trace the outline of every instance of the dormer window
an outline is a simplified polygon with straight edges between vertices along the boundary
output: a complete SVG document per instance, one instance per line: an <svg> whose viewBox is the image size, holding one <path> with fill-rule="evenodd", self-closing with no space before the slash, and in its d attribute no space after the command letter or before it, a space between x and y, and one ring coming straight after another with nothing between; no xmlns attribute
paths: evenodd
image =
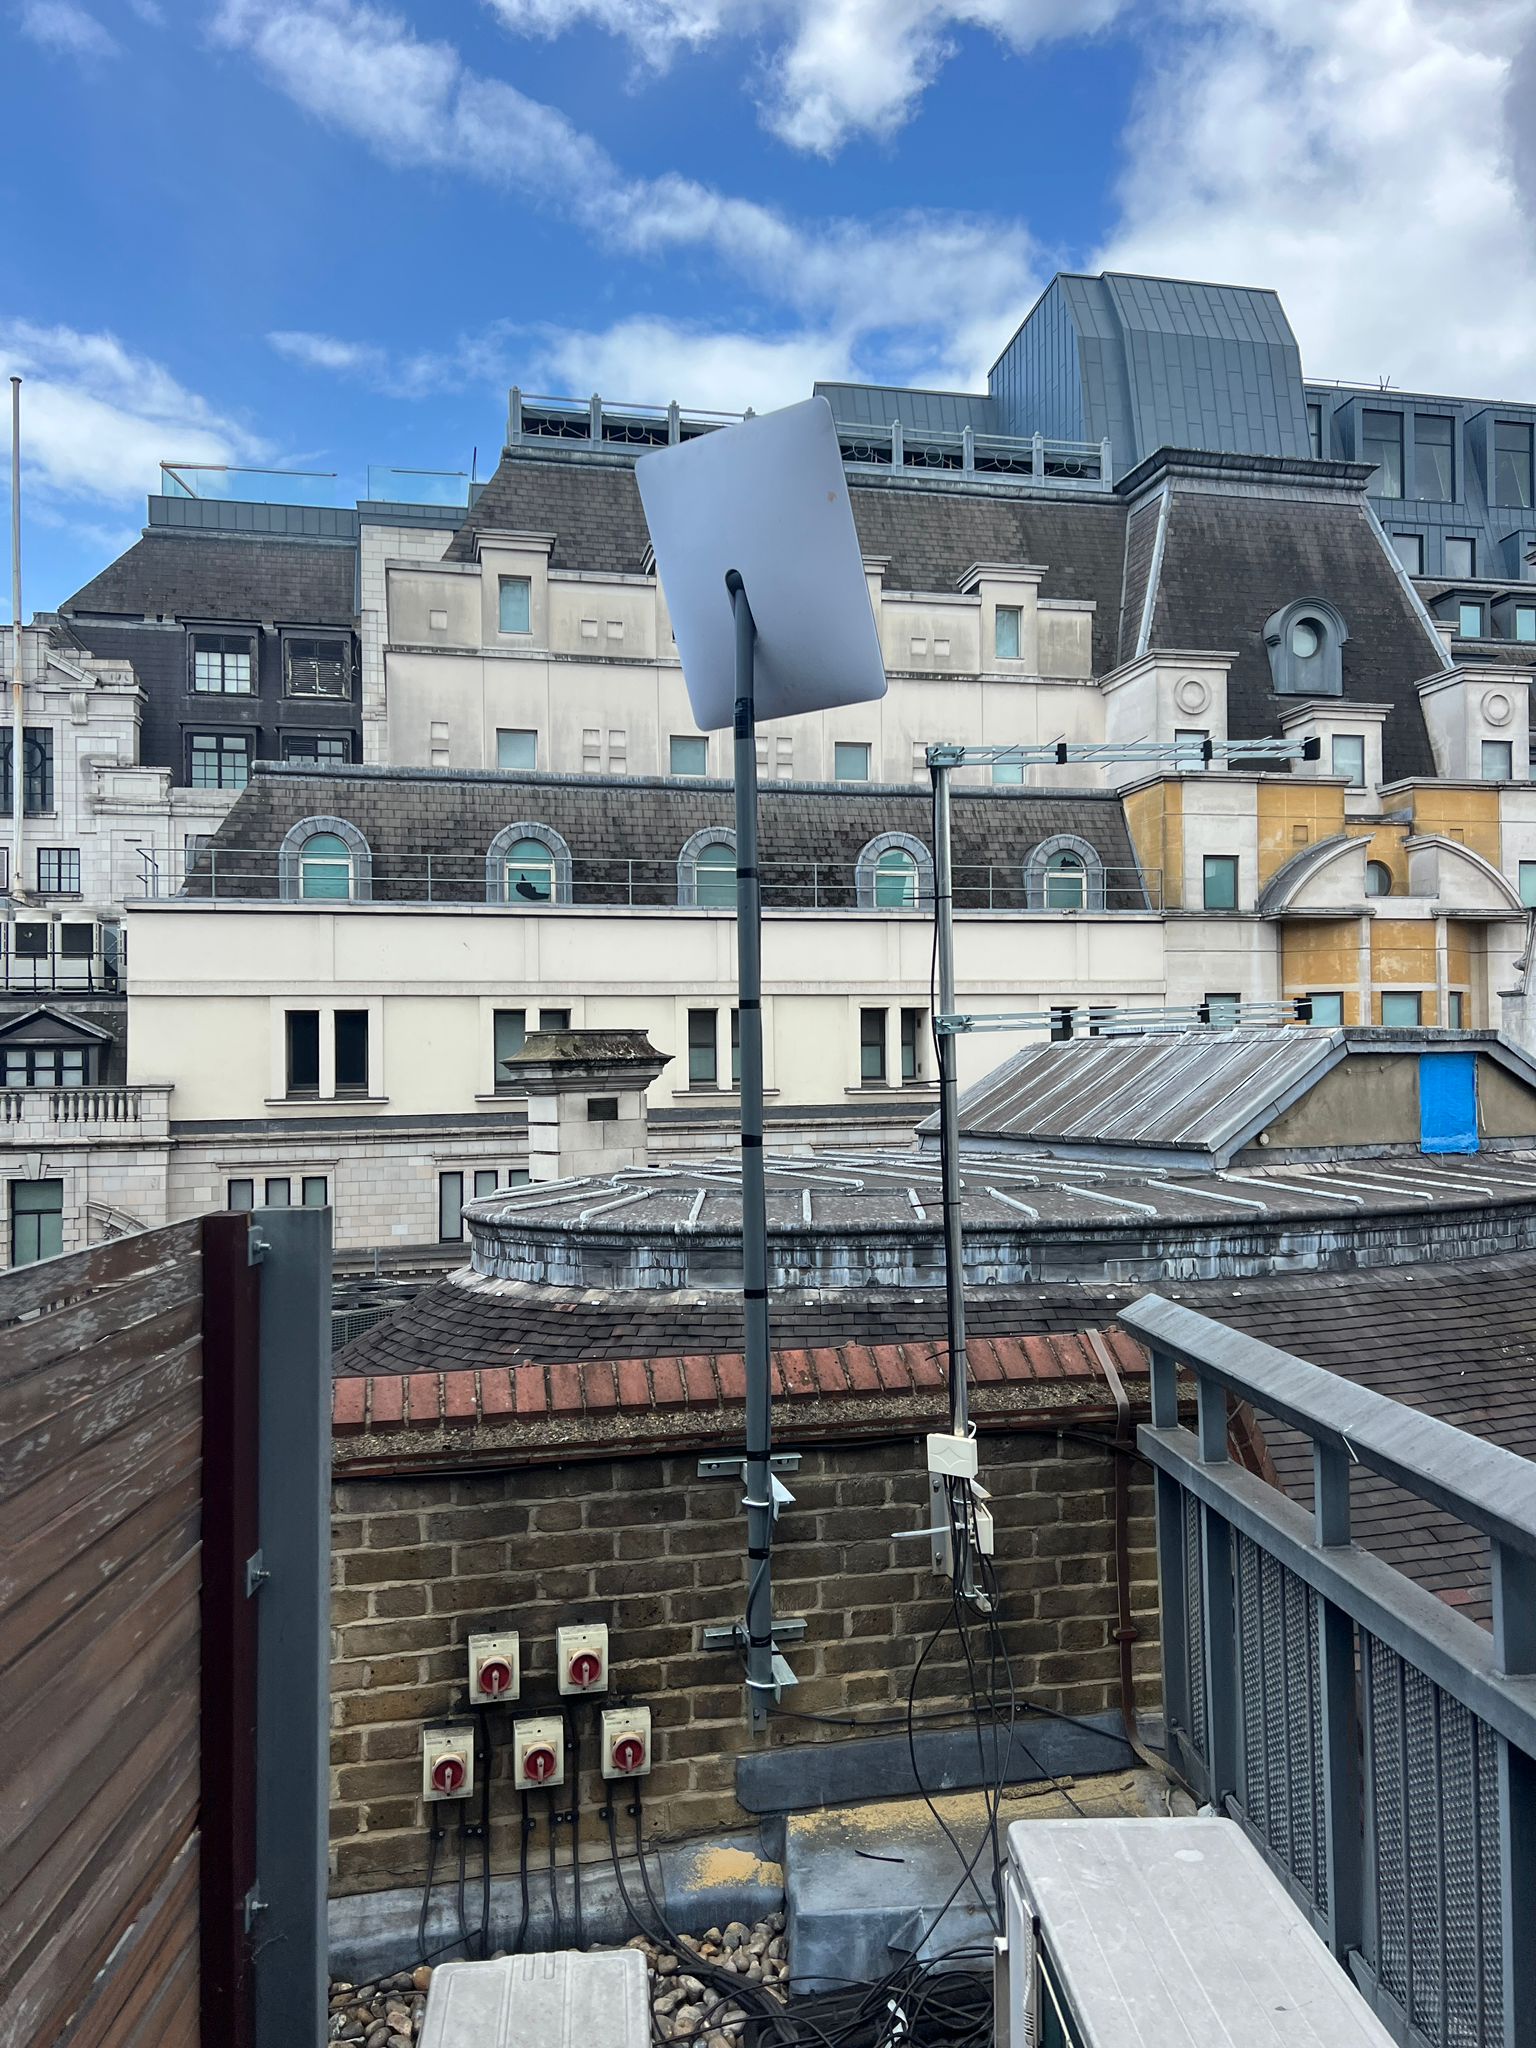
<svg viewBox="0 0 1536 2048"><path fill-rule="evenodd" d="M1323 599L1299 599L1273 615L1265 624L1264 637L1270 660L1274 691L1280 694L1303 696L1337 696L1342 694L1342 648L1349 634L1341 614Z"/></svg>

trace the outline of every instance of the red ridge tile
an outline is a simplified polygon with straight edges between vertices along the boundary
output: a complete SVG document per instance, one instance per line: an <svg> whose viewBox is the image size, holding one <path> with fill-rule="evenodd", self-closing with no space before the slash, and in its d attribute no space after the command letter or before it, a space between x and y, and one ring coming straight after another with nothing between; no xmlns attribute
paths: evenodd
<svg viewBox="0 0 1536 2048"><path fill-rule="evenodd" d="M607 1361L588 1361L583 1368L583 1385L588 1411L611 1410L618 1405L614 1367Z"/></svg>
<svg viewBox="0 0 1536 2048"><path fill-rule="evenodd" d="M513 1373L515 1410L519 1416L543 1415L547 1408L544 1372L542 1366L524 1366L516 1367Z"/></svg>
<svg viewBox="0 0 1536 2048"><path fill-rule="evenodd" d="M410 1428L437 1427L441 1417L441 1376L433 1373L410 1374L406 1384Z"/></svg>
<svg viewBox="0 0 1536 2048"><path fill-rule="evenodd" d="M443 1413L445 1420L474 1423L478 1418L475 1381L476 1375L472 1370L457 1370L445 1374L442 1379Z"/></svg>
<svg viewBox="0 0 1536 2048"><path fill-rule="evenodd" d="M718 1404L718 1395L710 1359L706 1356L696 1354L683 1357L679 1362L682 1374L686 1401L691 1406L714 1406Z"/></svg>
<svg viewBox="0 0 1536 2048"><path fill-rule="evenodd" d="M745 1363L742 1354L725 1354L717 1356L715 1363L722 1399L728 1403L744 1402L746 1394Z"/></svg>
<svg viewBox="0 0 1536 2048"><path fill-rule="evenodd" d="M579 1414L583 1411L582 1367L574 1362L556 1362L549 1367L549 1409L552 1414L561 1415Z"/></svg>
<svg viewBox="0 0 1536 2048"><path fill-rule="evenodd" d="M652 1404L650 1381L643 1361L635 1359L617 1361L618 1400L621 1408L633 1411L649 1408Z"/></svg>
<svg viewBox="0 0 1536 2048"><path fill-rule="evenodd" d="M510 1371L504 1367L481 1369L481 1391L482 1413L486 1420L506 1418L516 1413Z"/></svg>
<svg viewBox="0 0 1536 2048"><path fill-rule="evenodd" d="M877 1391L881 1384L880 1374L872 1353L868 1347L860 1345L848 1345L841 1348L841 1353L853 1391L860 1393Z"/></svg>
<svg viewBox="0 0 1536 2048"><path fill-rule="evenodd" d="M880 1345L872 1348L871 1356L879 1378L880 1386L883 1391L906 1392L910 1386L909 1372L899 1346Z"/></svg>
<svg viewBox="0 0 1536 2048"><path fill-rule="evenodd" d="M377 1376L370 1381L370 1397L371 1419L374 1426L397 1426L403 1423L405 1378L401 1375L390 1374Z"/></svg>
<svg viewBox="0 0 1536 2048"><path fill-rule="evenodd" d="M686 1395L679 1361L674 1358L652 1360L653 1403L658 1407L674 1407L686 1405Z"/></svg>
<svg viewBox="0 0 1536 2048"><path fill-rule="evenodd" d="M332 1413L332 1426L334 1434L357 1434L363 1431L366 1421L366 1399L369 1382L363 1377L346 1377L333 1382Z"/></svg>

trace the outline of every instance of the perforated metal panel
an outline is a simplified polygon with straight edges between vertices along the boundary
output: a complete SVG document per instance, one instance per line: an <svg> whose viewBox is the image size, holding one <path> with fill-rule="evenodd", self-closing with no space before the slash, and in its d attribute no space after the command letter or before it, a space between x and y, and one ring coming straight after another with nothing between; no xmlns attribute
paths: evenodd
<svg viewBox="0 0 1536 2048"><path fill-rule="evenodd" d="M1239 1704L1243 1802L1249 1822L1312 1903L1320 1919L1328 1909L1320 1714L1317 1603L1312 1590L1246 1537L1239 1534L1237 1552L1237 1626L1241 1684Z"/></svg>
<svg viewBox="0 0 1536 2048"><path fill-rule="evenodd" d="M1183 1495L1185 1589L1187 1624L1188 1684L1191 1744L1203 1762L1209 1762L1207 1714L1207 1679L1203 1599L1202 1524L1199 1504L1191 1493Z"/></svg>

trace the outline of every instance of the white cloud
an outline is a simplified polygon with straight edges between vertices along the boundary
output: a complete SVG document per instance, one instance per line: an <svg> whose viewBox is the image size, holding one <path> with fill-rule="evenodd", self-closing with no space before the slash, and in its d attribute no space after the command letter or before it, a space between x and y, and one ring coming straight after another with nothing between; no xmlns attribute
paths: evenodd
<svg viewBox="0 0 1536 2048"><path fill-rule="evenodd" d="M111 335L0 319L0 380L22 374L23 449L27 472L44 490L65 497L129 502L155 486L161 460L220 463L261 460L270 453L256 438L178 382L162 365L131 351Z"/></svg>
<svg viewBox="0 0 1536 2048"><path fill-rule="evenodd" d="M813 380L853 374L843 338L824 331L801 331L769 336L699 329L657 318L631 318L599 331L552 330L533 340L526 359L553 391L581 393L594 391L632 402L664 402L675 397L690 408L736 412L750 407L761 412L809 396Z"/></svg>
<svg viewBox="0 0 1536 2048"><path fill-rule="evenodd" d="M119 54L119 45L103 24L73 0L25 0L19 11L19 23L22 33L33 42L55 54L81 61L112 57Z"/></svg>
<svg viewBox="0 0 1536 2048"><path fill-rule="evenodd" d="M1185 37L1167 65L1149 80L1127 139L1121 223L1096 261L1112 267L1275 287L1292 321L1309 374L1475 394L1526 393L1536 384L1536 238L1532 222L1536 167L1530 83L1536 80L1536 0L1182 0Z"/></svg>
<svg viewBox="0 0 1536 2048"><path fill-rule="evenodd" d="M305 367L320 369L340 374L357 373L377 375L387 368L387 357L384 350L374 345L348 341L321 333L287 330L268 333L267 340L277 353Z"/></svg>
<svg viewBox="0 0 1536 2048"><path fill-rule="evenodd" d="M988 32L1019 54L1048 39L1091 34L1117 16L1127 0L488 0L505 25L518 34L552 36L587 21L626 39L647 64L661 70L681 48L697 48L731 34L761 40L762 110L765 126L794 147L831 156L852 134L888 135L905 123L954 50L953 30L974 27Z"/></svg>

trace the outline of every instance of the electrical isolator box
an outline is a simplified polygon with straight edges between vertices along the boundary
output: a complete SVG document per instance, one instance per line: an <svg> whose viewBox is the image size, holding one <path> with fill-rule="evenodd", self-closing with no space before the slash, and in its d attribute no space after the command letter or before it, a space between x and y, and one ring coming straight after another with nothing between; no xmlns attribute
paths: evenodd
<svg viewBox="0 0 1536 2048"><path fill-rule="evenodd" d="M557 1629L556 1656L559 1693L565 1696L599 1693L607 1690L609 1665L607 1626L599 1623L564 1626Z"/></svg>
<svg viewBox="0 0 1536 2048"><path fill-rule="evenodd" d="M564 1722L559 1716L521 1718L513 1723L514 1788L521 1792L564 1784Z"/></svg>
<svg viewBox="0 0 1536 2048"><path fill-rule="evenodd" d="M651 1715L648 1707L632 1706L604 1710L601 1716L601 1766L604 1779L639 1778L650 1774L652 1761Z"/></svg>
<svg viewBox="0 0 1536 2048"><path fill-rule="evenodd" d="M517 1699L520 1689L519 1636L515 1633L471 1635L468 1640L468 1679L470 1700L473 1705L490 1705Z"/></svg>
<svg viewBox="0 0 1536 2048"><path fill-rule="evenodd" d="M423 1799L428 1802L465 1799L474 1791L474 1763L475 1729L472 1723L427 1727L423 1732Z"/></svg>

